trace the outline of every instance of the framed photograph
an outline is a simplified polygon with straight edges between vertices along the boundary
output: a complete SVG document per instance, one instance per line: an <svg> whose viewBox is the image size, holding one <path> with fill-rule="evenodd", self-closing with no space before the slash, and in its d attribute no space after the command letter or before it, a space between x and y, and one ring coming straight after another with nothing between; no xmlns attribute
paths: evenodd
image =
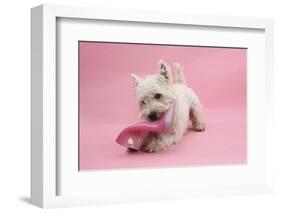
<svg viewBox="0 0 281 213"><path fill-rule="evenodd" d="M273 23L271 19L205 16L198 15L157 13L64 6L43 5L31 9L32 102L31 181L31 199L33 204L43 207L86 205L103 203L134 202L149 200L162 200L195 197L271 193L271 169L268 152L271 140L269 124L272 118L272 111L273 47Z"/></svg>

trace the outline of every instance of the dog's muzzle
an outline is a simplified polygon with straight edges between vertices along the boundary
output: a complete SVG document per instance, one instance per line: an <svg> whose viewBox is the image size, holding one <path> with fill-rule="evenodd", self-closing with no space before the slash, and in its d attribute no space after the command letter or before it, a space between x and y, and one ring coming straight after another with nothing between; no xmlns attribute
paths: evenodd
<svg viewBox="0 0 281 213"><path fill-rule="evenodd" d="M153 111L149 113L148 116L149 120L154 121L158 119L157 114L157 112Z"/></svg>

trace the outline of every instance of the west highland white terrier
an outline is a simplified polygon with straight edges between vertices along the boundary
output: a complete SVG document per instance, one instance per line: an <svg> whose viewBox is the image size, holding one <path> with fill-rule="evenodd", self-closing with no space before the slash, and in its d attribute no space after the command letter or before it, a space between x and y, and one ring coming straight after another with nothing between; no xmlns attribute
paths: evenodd
<svg viewBox="0 0 281 213"><path fill-rule="evenodd" d="M162 60L160 60L158 66L158 73L154 75L148 75L143 79L134 74L131 74L134 83L134 87L138 102L140 111L139 114L139 119L147 121L154 121L160 118L164 112L168 110L171 105L171 101L174 104L173 127L171 131L167 133L150 133L145 140L142 150L148 152L158 152L165 149L171 145L181 142L184 135L188 128L189 120L192 122L192 129L195 131L205 131L205 125L202 119L201 105L198 97L193 90L186 85L185 78L182 66L178 63L174 63L173 72L169 65Z"/></svg>

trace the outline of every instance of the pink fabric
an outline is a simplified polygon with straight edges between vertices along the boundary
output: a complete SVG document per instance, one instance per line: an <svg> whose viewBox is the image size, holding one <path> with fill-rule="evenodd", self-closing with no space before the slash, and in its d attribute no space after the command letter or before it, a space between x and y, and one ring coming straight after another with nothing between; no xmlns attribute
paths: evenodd
<svg viewBox="0 0 281 213"><path fill-rule="evenodd" d="M111 169L126 168L206 165L247 163L246 120L246 85L247 49L241 49L196 47L152 45L118 44L108 43L80 42L80 170ZM136 122L137 118L137 104L133 89L130 73L134 73L142 77L146 75L155 73L157 69L157 64L160 58L169 63L178 62L185 68L186 79L189 86L194 89L202 101L204 118L206 125L206 131L200 133L189 130L180 144L174 145L162 152L152 154L139 152L130 154L126 153L124 147L117 144L115 140L118 134L129 124Z"/></svg>

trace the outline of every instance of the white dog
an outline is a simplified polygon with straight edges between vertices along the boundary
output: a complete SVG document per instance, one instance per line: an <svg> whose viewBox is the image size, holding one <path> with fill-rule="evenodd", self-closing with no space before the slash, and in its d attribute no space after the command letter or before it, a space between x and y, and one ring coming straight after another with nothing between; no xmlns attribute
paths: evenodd
<svg viewBox="0 0 281 213"><path fill-rule="evenodd" d="M141 78L134 74L130 74L133 78L135 91L138 100L140 111L139 116L141 120L146 120L153 121L159 119L165 111L167 111L170 106L170 102L174 102L174 128L168 133L164 133L158 134L154 133L150 133L141 149L147 152L158 152L168 147L173 144L179 143L182 139L188 127L189 119L192 121L192 127L194 131L205 131L205 126L202 120L201 107L199 99L192 89L185 84L185 77L181 65L177 63L174 63L174 71L175 79L173 78L173 74L168 64L161 60L160 59L158 67L158 74L153 75L149 75L144 79Z"/></svg>

